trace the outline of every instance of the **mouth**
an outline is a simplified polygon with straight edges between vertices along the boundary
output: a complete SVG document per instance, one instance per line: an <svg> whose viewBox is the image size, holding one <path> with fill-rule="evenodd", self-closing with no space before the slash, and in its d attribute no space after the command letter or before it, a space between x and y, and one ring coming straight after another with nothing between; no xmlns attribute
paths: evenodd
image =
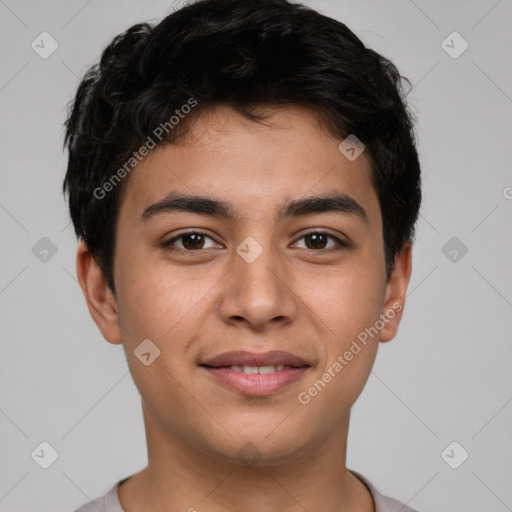
<svg viewBox="0 0 512 512"><path fill-rule="evenodd" d="M200 364L217 382L223 386L249 396L265 396L274 394L288 385L300 379L311 366L303 359L290 353L279 351L272 351L264 353L254 353L242 351L224 353L207 360Z"/></svg>

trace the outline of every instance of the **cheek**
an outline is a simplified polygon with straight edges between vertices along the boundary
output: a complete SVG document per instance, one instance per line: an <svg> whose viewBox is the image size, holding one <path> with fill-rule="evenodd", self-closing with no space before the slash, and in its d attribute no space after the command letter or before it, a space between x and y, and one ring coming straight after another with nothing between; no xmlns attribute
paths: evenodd
<svg viewBox="0 0 512 512"><path fill-rule="evenodd" d="M378 318L383 301L385 287L381 284L382 278L380 273L375 270L375 265L364 265L360 267L347 265L335 272L322 269L315 273L307 272L297 285L301 297L319 321L319 325L330 340L329 344L338 348L343 348L347 341L369 326L373 325Z"/></svg>
<svg viewBox="0 0 512 512"><path fill-rule="evenodd" d="M341 420L345 411L351 407L363 389L375 360L380 336L374 327L379 317L384 291L381 285L382 276L375 269L374 265L367 267L368 271L354 266L330 275L310 277L307 281L315 284L311 292L305 295L309 309L315 312L314 317L318 318L322 331L321 351L323 357L320 365L311 376L298 399L301 405L311 405L311 412L318 407L318 414L332 415L333 422L337 418Z"/></svg>
<svg viewBox="0 0 512 512"><path fill-rule="evenodd" d="M375 273L346 272L314 281L319 285L316 292L308 296L308 305L323 326L322 347L322 361L302 390L304 394L298 397L298 402L303 405L311 405L311 414L318 407L318 414L342 420L344 414L352 406L364 387L372 368L378 348L379 336L374 326L379 317L383 293L379 284L380 275ZM318 291L324 285L325 293Z"/></svg>
<svg viewBox="0 0 512 512"><path fill-rule="evenodd" d="M169 269L148 265L147 259L145 267L134 259L120 271L124 278L119 287L119 294L123 299L118 305L119 320L122 326L124 350L133 380L140 394L157 416L160 411L168 411L172 405L192 417L197 413L186 390L194 388L189 378L192 362L188 349L195 338L194 326L200 326L202 303L198 301L205 293L197 284L197 278L194 286L178 272L169 275ZM170 431L178 427L172 422L167 425ZM150 356L145 358L142 354L149 352ZM138 347L146 347L143 351Z"/></svg>
<svg viewBox="0 0 512 512"><path fill-rule="evenodd" d="M181 318L186 322L187 312L191 310L198 301L198 296L201 292L201 284L192 274L183 271L178 268L172 268L170 264L152 254L142 251L140 256L133 252L130 259L119 259L118 266L119 285L118 289L122 302L118 303L118 309L120 320L126 327L130 338L151 337L161 341L172 332L174 326L179 324Z"/></svg>
<svg viewBox="0 0 512 512"><path fill-rule="evenodd" d="M346 421L347 415L361 393L371 372L377 351L375 345L365 347L360 346L349 362L342 354L342 360L331 361L324 368L320 369L300 391L297 397L297 407L302 409L303 413L316 422L315 429L324 429L328 432L334 424L341 424Z"/></svg>
<svg viewBox="0 0 512 512"><path fill-rule="evenodd" d="M207 317L207 311L213 307L209 293L221 276L203 272L200 279L196 270L174 268L167 262L154 262L147 256L143 258L134 258L129 262L122 262L119 266L121 279L119 289L119 296L123 299L118 304L119 320L122 326L123 342L127 358L135 360L134 370L139 370L139 361L136 360L133 352L143 340L150 339L160 350L157 362L164 369L181 380L188 379L188 365L194 364L192 349ZM170 376L160 375L168 380ZM146 378L146 374L142 374L141 378Z"/></svg>

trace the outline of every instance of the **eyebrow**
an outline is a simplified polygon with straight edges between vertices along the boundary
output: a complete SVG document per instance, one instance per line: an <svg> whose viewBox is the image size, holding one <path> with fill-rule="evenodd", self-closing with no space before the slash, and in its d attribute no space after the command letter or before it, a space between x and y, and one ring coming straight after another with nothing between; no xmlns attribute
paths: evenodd
<svg viewBox="0 0 512 512"><path fill-rule="evenodd" d="M176 212L184 212L220 218L235 221L239 218L231 203L204 196L176 194L172 192L163 199L145 208L141 216L141 221L145 222L160 214ZM334 212L350 214L359 218L368 225L369 219L364 208L352 197L343 193L335 193L316 196L310 196L289 201L280 208L276 217L277 223L292 217Z"/></svg>

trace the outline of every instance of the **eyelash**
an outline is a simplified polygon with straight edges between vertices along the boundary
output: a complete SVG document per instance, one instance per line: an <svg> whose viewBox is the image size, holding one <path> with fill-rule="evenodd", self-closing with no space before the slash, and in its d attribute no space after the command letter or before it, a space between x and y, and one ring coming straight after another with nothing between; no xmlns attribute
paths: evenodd
<svg viewBox="0 0 512 512"><path fill-rule="evenodd" d="M173 244L177 241L191 235L200 235L213 240L211 236L206 233L199 231L190 231L178 235L167 241L165 241L160 244L162 248L173 251L192 253L198 253L209 248L205 249L190 250L173 247ZM339 251L351 247L348 243L335 236L327 232L321 231L314 231L303 234L298 240L300 240L308 236L318 234L325 235L336 242L337 246L326 249L310 249L306 248L307 251L329 253L333 251Z"/></svg>

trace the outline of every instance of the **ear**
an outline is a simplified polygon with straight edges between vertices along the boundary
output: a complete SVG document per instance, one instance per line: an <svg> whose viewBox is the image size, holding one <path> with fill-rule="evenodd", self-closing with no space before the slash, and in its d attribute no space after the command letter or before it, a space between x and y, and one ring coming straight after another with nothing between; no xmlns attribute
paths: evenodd
<svg viewBox="0 0 512 512"><path fill-rule="evenodd" d="M406 242L399 253L395 258L395 264L394 269L386 286L385 298L381 317L385 324L381 331L380 337L380 341L387 342L393 339L397 333L399 324L403 313L407 289L412 269L412 247L410 243Z"/></svg>
<svg viewBox="0 0 512 512"><path fill-rule="evenodd" d="M89 251L87 245L82 241L79 245L77 252L77 258L76 262L78 279L88 307L91 316L106 340L111 343L118 344L122 343L119 325L116 300L109 287L98 264Z"/></svg>

